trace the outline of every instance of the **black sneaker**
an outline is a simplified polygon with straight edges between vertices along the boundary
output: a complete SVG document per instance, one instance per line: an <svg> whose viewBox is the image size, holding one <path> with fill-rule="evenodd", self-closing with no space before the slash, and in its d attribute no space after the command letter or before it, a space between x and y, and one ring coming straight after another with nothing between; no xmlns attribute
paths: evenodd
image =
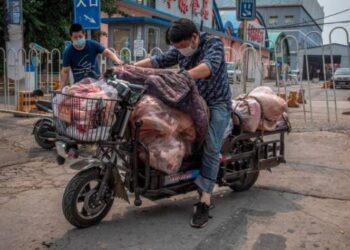
<svg viewBox="0 0 350 250"><path fill-rule="evenodd" d="M212 200L211 199L211 203L209 209L210 207L210 210L215 208L215 206ZM198 189L197 191L198 191L199 196L199 200L201 200L202 195L202 191ZM195 206L197 205L196 203Z"/></svg>
<svg viewBox="0 0 350 250"><path fill-rule="evenodd" d="M204 203L200 202L198 202L194 207L194 212L193 217L190 222L190 225L193 227L198 228L202 228L206 226L209 218L210 218L209 213L210 207Z"/></svg>

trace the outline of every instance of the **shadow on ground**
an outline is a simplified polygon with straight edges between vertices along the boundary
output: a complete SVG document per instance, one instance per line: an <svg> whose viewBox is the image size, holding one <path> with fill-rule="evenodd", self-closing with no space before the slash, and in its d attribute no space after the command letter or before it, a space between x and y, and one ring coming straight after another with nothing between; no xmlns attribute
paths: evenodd
<svg viewBox="0 0 350 250"><path fill-rule="evenodd" d="M128 207L124 213L118 213L115 209L109 221L103 221L100 225L85 229L71 229L61 237L51 242L50 246L54 249L82 249L86 248L93 249L214 249L239 249L245 242L247 238L248 217L271 217L280 213L286 213L302 209L302 207L295 202L302 197L294 195L292 199L286 199L279 193L254 188L250 191L243 193L234 193L226 189L216 194L214 200L215 208L212 212L213 218L205 229L192 229L188 224L195 199L186 199L177 201L169 200L163 200L154 205L144 208ZM286 239L283 235L267 234L259 237L255 244L253 249L261 249L268 242L272 240L275 244L268 249L284 249Z"/></svg>

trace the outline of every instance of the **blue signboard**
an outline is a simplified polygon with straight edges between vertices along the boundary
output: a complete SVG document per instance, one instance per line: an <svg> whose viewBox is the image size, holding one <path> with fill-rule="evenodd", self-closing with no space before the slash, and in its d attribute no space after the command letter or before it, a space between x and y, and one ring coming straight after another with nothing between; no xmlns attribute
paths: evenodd
<svg viewBox="0 0 350 250"><path fill-rule="evenodd" d="M101 9L100 0L74 0L74 22L77 23L81 24L84 28L85 29L89 30L94 29L100 29L101 17Z"/></svg>
<svg viewBox="0 0 350 250"><path fill-rule="evenodd" d="M237 4L236 5L238 9L238 13L237 18L239 20L254 20L256 16L256 0L237 0Z"/></svg>

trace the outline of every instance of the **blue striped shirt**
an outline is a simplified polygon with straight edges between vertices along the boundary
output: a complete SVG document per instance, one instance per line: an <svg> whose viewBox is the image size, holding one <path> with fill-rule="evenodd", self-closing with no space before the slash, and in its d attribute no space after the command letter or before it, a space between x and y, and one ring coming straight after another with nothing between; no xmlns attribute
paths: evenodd
<svg viewBox="0 0 350 250"><path fill-rule="evenodd" d="M225 59L224 46L222 41L217 37L215 37L206 33L200 33L200 43L196 52L193 56L187 57L183 56L176 48L172 48L165 52L164 54L152 57L151 60L153 67L158 68L167 68L179 64L181 69L189 70L202 63L206 63L211 71L211 75L208 78L196 80L196 84L200 94L206 101L209 107L218 103L227 103L230 107L231 99L231 94L229 86Z"/></svg>

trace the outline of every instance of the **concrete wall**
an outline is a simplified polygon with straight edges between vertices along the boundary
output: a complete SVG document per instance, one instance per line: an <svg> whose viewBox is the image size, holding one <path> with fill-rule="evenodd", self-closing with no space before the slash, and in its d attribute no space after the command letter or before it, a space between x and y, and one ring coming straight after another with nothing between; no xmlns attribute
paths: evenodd
<svg viewBox="0 0 350 250"><path fill-rule="evenodd" d="M235 7L236 4L236 0L216 0L216 2L219 8Z"/></svg>
<svg viewBox="0 0 350 250"><path fill-rule="evenodd" d="M270 16L278 16L278 21L276 26L286 26L285 20L285 16L294 16L293 23L297 24L304 23L312 21L311 17L308 14L301 6L283 6L273 7L261 7L258 9L260 13L263 17L268 27L270 26L269 21ZM313 31L321 33L320 27L315 26L308 26L306 27L288 28L284 27L276 30L283 31L287 35L295 36L298 41L298 46L293 39L289 38L288 41L291 55L290 60L292 69L296 69L298 67L300 70L303 66L303 61L299 57L299 66L297 60L297 49L303 49L306 38L306 34ZM321 36L314 34L310 35L306 45L308 47L312 47L317 46L322 44Z"/></svg>

